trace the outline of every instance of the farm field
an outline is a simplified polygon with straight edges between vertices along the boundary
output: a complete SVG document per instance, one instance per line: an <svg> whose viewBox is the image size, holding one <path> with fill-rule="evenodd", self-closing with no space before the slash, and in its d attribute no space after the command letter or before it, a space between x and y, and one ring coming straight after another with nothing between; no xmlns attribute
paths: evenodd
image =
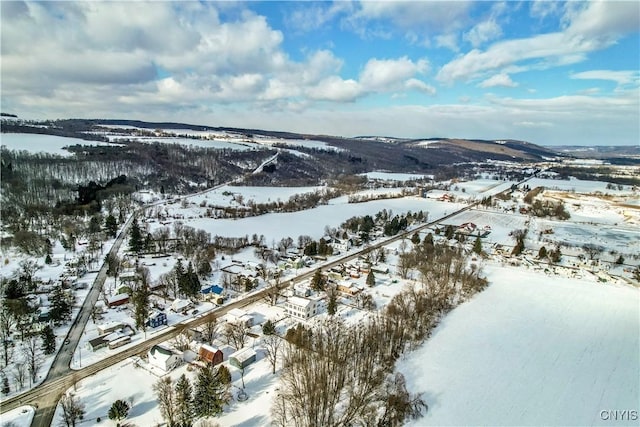
<svg viewBox="0 0 640 427"><path fill-rule="evenodd" d="M62 137L51 135L32 134L10 133L2 133L0 136L0 145L5 147L10 150L22 151L26 151L33 154L38 153L49 153L67 157L74 155L64 148L74 145L99 146L104 145L113 146L113 144L97 141L91 141L74 138Z"/></svg>
<svg viewBox="0 0 640 427"><path fill-rule="evenodd" d="M426 416L408 425L501 425L612 425L600 418L600 410L638 410L640 367L636 362L640 357L640 295L637 288L611 286L583 279L570 279L519 268L486 265L485 270L491 285L487 290L457 308L444 319L426 343L399 363L398 369L405 374L411 391L422 393L430 408Z"/></svg>

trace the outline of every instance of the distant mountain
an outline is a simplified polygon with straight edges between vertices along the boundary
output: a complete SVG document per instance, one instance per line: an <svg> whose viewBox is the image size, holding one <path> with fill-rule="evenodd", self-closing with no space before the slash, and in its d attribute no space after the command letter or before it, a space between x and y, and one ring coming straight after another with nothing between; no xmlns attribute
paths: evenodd
<svg viewBox="0 0 640 427"><path fill-rule="evenodd" d="M366 171L379 169L400 172L426 172L440 167L463 163L497 160L520 162L541 161L572 155L572 153L561 153L545 147L518 140L483 140L452 138L434 138L416 139L398 138L390 136L369 136L347 137L295 133L291 132L225 127L215 127L173 122L151 122L122 119L69 119L49 122L44 126L36 126L32 123L26 124L4 124L2 132L49 133L63 136L87 139L107 139L98 130L104 130L104 126L123 127L132 127L145 130L170 129L175 132L183 130L224 132L243 135L249 140L263 136L280 139L311 140L321 141L347 151L349 154L348 163ZM299 151L304 151L319 161L329 161L312 149L295 148ZM292 160L301 163L302 158Z"/></svg>

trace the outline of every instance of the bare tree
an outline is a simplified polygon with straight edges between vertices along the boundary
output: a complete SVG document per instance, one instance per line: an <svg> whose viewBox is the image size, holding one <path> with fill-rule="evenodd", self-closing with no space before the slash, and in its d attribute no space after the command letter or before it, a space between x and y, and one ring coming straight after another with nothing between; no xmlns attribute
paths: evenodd
<svg viewBox="0 0 640 427"><path fill-rule="evenodd" d="M24 388L26 383L27 375L27 364L22 362L18 362L13 364L12 376L14 380L18 385L20 389Z"/></svg>
<svg viewBox="0 0 640 427"><path fill-rule="evenodd" d="M264 293L264 300L272 306L276 305L281 294L280 285L280 274L276 273L273 280L274 281L266 282Z"/></svg>
<svg viewBox="0 0 640 427"><path fill-rule="evenodd" d="M279 355L280 350L282 346L282 338L277 335L274 334L270 335L264 335L262 340L265 350L265 354L270 363L272 367L272 373L275 374L276 372L276 366Z"/></svg>
<svg viewBox="0 0 640 427"><path fill-rule="evenodd" d="M176 413L176 400L175 391L170 376L166 376L160 379L152 386L157 399L161 413L168 426L172 426L176 425L177 414Z"/></svg>
<svg viewBox="0 0 640 427"><path fill-rule="evenodd" d="M22 344L22 350L30 377L31 384L36 383L37 376L42 364L42 357L40 353L40 349L39 338L37 334L28 334Z"/></svg>
<svg viewBox="0 0 640 427"><path fill-rule="evenodd" d="M237 349L243 348L245 344L248 330L246 326L243 322L229 322L224 325L223 334L228 344L232 346Z"/></svg>
<svg viewBox="0 0 640 427"><path fill-rule="evenodd" d="M8 366L11 360L13 346L11 342L11 336L12 330L15 325L15 322L10 312L7 308L3 306L0 310L0 340L2 341L2 345L4 362L4 366Z"/></svg>
<svg viewBox="0 0 640 427"><path fill-rule="evenodd" d="M84 418L85 411L85 407L83 403L72 393L66 393L61 399L60 404L62 408L62 413L63 419L67 427L75 427L77 422Z"/></svg>
<svg viewBox="0 0 640 427"><path fill-rule="evenodd" d="M173 338L172 343L175 348L181 351L185 351L185 350L189 349L189 344L191 340L189 335L186 330L188 328L185 326L181 326L181 331Z"/></svg>
<svg viewBox="0 0 640 427"><path fill-rule="evenodd" d="M218 323L217 318L213 317L209 317L205 323L203 333L204 331L204 340L209 343L216 339L219 333L220 327L220 323Z"/></svg>

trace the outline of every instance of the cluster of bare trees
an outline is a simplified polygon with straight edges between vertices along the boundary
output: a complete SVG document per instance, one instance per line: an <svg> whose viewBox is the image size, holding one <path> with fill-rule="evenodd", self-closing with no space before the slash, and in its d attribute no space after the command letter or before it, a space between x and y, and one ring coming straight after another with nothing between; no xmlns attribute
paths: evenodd
<svg viewBox="0 0 640 427"><path fill-rule="evenodd" d="M441 245L434 245L432 239L425 239L426 243L414 246L414 250L405 254L422 278L394 297L384 309L361 324L348 326L332 317L313 330L300 325L286 333L287 342L280 354L283 366L279 393L274 399L272 412L275 423L282 426L336 426L353 425L394 426L401 425L406 419L419 417L428 405L419 396L408 393L403 375L394 372L395 361L403 352L415 348L427 338L442 316L462 301L485 288L487 282L459 249Z"/></svg>
<svg viewBox="0 0 640 427"><path fill-rule="evenodd" d="M419 396L414 396L407 392L402 375L392 373L392 364L387 362L390 356L384 334L379 322L372 322L359 327L348 327L332 318L312 332L305 334L303 339L296 344L287 343L282 354L283 366L278 394L274 399L272 409L274 424L282 426L396 425L387 420L419 416L426 406Z"/></svg>

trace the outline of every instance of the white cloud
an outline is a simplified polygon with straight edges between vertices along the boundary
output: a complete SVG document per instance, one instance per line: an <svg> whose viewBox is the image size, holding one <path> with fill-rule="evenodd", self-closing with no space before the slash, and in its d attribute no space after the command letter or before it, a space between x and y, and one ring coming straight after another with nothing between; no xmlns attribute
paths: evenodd
<svg viewBox="0 0 640 427"><path fill-rule="evenodd" d="M531 37L497 42L485 50L474 49L444 65L438 73L437 80L449 83L460 80L466 81L483 76L493 71L512 67L521 62L532 60L538 61L520 67L521 72L528 69L541 69L583 61L587 53L608 47L625 32L636 31L640 26L639 2L591 2L569 7L565 19L568 25L564 31L537 35Z"/></svg>
<svg viewBox="0 0 640 427"><path fill-rule="evenodd" d="M405 87L409 90L416 90L427 94L432 96L436 94L436 88L420 80L412 78L405 82Z"/></svg>
<svg viewBox="0 0 640 427"><path fill-rule="evenodd" d="M387 59L381 60L373 58L366 63L360 75L360 82L365 89L376 91L383 91L392 90L409 78L413 77L416 73L425 73L429 67L428 60L422 59L414 62L405 56L398 59Z"/></svg>
<svg viewBox="0 0 640 427"><path fill-rule="evenodd" d="M358 17L370 19L382 19L389 20L397 26L403 29L413 29L421 27L432 31L441 32L459 24L460 22L466 20L470 8L473 4L467 1L445 2L403 1L387 1L383 2L373 1L362 1L360 4L360 9L357 13Z"/></svg>
<svg viewBox="0 0 640 427"><path fill-rule="evenodd" d="M352 79L344 80L336 76L331 76L321 81L316 87L310 88L307 92L310 98L317 100L345 102L351 102L355 100L364 93L359 83Z"/></svg>
<svg viewBox="0 0 640 427"><path fill-rule="evenodd" d="M499 38L502 34L502 29L494 19L489 19L476 25L463 35L464 40L469 41L473 47L477 47L489 41Z"/></svg>
<svg viewBox="0 0 640 427"><path fill-rule="evenodd" d="M445 34L436 36L435 40L438 47L443 47L447 48L452 51L457 52L459 51L458 42L458 37L456 33Z"/></svg>
<svg viewBox="0 0 640 427"><path fill-rule="evenodd" d="M518 85L516 82L512 81L509 75L502 73L493 76L485 80L477 85L482 88L499 87L497 86L504 87L517 87Z"/></svg>
<svg viewBox="0 0 640 427"><path fill-rule="evenodd" d="M560 13L561 9L561 5L558 1L544 0L535 0L530 3L530 15L535 18L543 20L550 16Z"/></svg>
<svg viewBox="0 0 640 427"><path fill-rule="evenodd" d="M571 74L570 78L574 79L597 80L607 80L616 82L619 85L626 85L635 83L637 84L640 79L640 72L632 70L619 71L605 70L593 70Z"/></svg>

